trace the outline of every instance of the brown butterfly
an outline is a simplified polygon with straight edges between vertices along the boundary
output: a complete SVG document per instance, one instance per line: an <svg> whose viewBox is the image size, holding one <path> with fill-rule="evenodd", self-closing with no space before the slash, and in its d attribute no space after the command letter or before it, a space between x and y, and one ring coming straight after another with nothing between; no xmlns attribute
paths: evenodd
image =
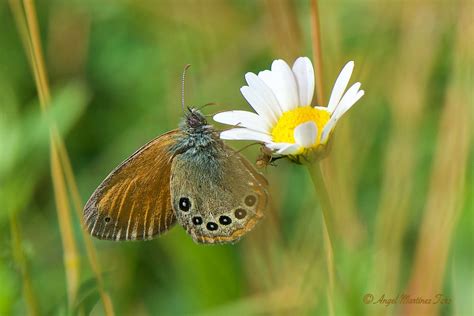
<svg viewBox="0 0 474 316"><path fill-rule="evenodd" d="M197 109L189 108L179 128L163 134L142 147L110 173L94 192L86 204L84 210L84 224L90 234L100 239L117 240L147 240L167 231L177 220L197 243L233 243L253 228L264 212L268 204L267 180L256 171L249 161L240 154L224 144L216 130L208 124L203 114Z"/></svg>

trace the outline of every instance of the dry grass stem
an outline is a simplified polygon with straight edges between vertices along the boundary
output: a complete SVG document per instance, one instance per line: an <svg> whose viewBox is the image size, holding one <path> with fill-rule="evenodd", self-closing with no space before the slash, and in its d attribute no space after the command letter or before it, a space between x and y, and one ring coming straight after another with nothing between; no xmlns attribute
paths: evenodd
<svg viewBox="0 0 474 316"><path fill-rule="evenodd" d="M38 310L38 304L37 299L31 280L28 264L27 258L25 256L24 249L21 241L22 239L20 228L18 224L18 220L15 212L10 212L10 224L12 240L11 239L14 260L20 271L22 279L22 287L23 297L25 301L28 313L31 316L35 316L39 314Z"/></svg>
<svg viewBox="0 0 474 316"><path fill-rule="evenodd" d="M50 145L51 173L52 177L59 224L63 245L63 256L65 267L67 283L67 291L69 307L72 307L75 301L79 285L80 272L79 265L79 257L72 227L67 191L65 184L57 150L54 140L52 129L51 128ZM35 80L42 110L46 110L50 102L50 97L49 86L47 80L43 57L41 49L38 26L34 4L31 0L23 0L26 23L29 37L28 40L30 50L31 62L35 76ZM20 16L17 20L21 20Z"/></svg>
<svg viewBox="0 0 474 316"><path fill-rule="evenodd" d="M51 137L51 168L53 183L55 200L56 202L59 225L62 238L64 255L63 256L67 280L67 290L69 306L72 307L75 302L79 284L79 270L79 257L76 242L74 236L66 185L64 180L56 146L52 136Z"/></svg>
<svg viewBox="0 0 474 316"><path fill-rule="evenodd" d="M298 22L298 18L296 12L295 4L293 1L285 0L266 0L265 3L266 7L266 11L269 15L268 31L271 36L275 50L282 59L289 60L295 60L301 53L301 31Z"/></svg>
<svg viewBox="0 0 474 316"><path fill-rule="evenodd" d="M412 207L412 202L417 162L416 152L419 141L417 132L425 102L425 91L428 83L429 75L434 63L434 53L439 42L439 34L433 31L438 21L429 4L419 3L420 7L416 10L411 6L404 6L402 12L402 20L401 49L399 53L399 60L395 62L396 68L391 100L392 112L397 119L388 140L381 195L377 218L375 239L376 245L376 251L375 266L379 269L374 290L387 295L397 295L399 290L399 282L401 258L403 251L402 243L407 229L407 224ZM389 311L376 309L375 314L386 313ZM411 75L407 77L405 69L411 69ZM416 14L422 10L424 15ZM417 28L417 32L412 31Z"/></svg>
<svg viewBox="0 0 474 316"><path fill-rule="evenodd" d="M85 245L87 256L98 285L99 291L106 315L115 315L110 295L105 291L104 284L102 277L102 272L99 263L96 251L91 238L84 230L81 230ZM68 154L65 145L60 136L56 131L55 136L58 147L59 154L64 170L66 181L72 196L72 201L78 218L82 218L82 202Z"/></svg>
<svg viewBox="0 0 474 316"><path fill-rule="evenodd" d="M61 234L63 242L64 258L67 281L69 307L74 304L79 284L80 275L78 253L73 231L67 189L64 179L65 176L73 197L73 201L78 217L82 218L82 205L70 160L63 142L55 126L50 126L50 135L51 169ZM40 101L40 105L43 111L47 108L50 102L50 93L42 51L34 2L30 0L23 0L24 12L18 0L10 0L10 4L30 64L32 68ZM96 253L90 238L81 229L85 242L89 261L98 283L99 290L106 315L114 315L113 307L109 295L105 292Z"/></svg>
<svg viewBox="0 0 474 316"><path fill-rule="evenodd" d="M472 47L464 38L474 38L474 26L468 9L461 8L460 18L458 22L456 50L458 54L454 61L453 71L447 93L447 97L439 124L437 148L431 174L431 179L418 240L415 260L407 293L420 293L433 296L442 293L444 276L452 239L462 206L465 189L465 179L468 166L468 158L471 133L470 127L473 102L472 95L472 86L466 84L472 74L474 61ZM405 306L405 315L435 315L439 313L440 304L414 304Z"/></svg>
<svg viewBox="0 0 474 316"><path fill-rule="evenodd" d="M323 84L323 64L321 42L321 34L318 3L318 0L311 0L311 33L312 37L313 57L315 72L316 95L317 105L321 106L325 105L324 91Z"/></svg>
<svg viewBox="0 0 474 316"><path fill-rule="evenodd" d="M333 213L326 185L324 181L320 163L313 163L313 165L308 167L314 186L317 191L323 214L323 230L328 273L328 278L329 284L327 292L328 306L329 315L334 315L334 302L333 298L334 294L335 270L334 265L334 228ZM321 42L321 33L318 3L318 0L311 0L311 29L313 53L313 57L316 76L315 80L317 105L324 106L323 71L323 66Z"/></svg>

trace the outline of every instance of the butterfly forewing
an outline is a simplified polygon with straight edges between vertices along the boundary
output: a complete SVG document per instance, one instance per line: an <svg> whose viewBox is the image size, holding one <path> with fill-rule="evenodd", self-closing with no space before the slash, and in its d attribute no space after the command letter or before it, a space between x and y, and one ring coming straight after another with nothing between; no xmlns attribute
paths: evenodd
<svg viewBox="0 0 474 316"><path fill-rule="evenodd" d="M179 223L183 226L196 242L205 243L229 243L234 242L253 228L258 221L263 215L268 203L267 182L265 178L257 172L248 160L232 149L224 145L221 157L217 157L218 164L209 163L208 157L195 155L190 158L183 155L177 155L172 163L171 192L172 201Z"/></svg>
<svg viewBox="0 0 474 316"><path fill-rule="evenodd" d="M109 174L92 195L84 209L84 223L88 231L94 236L101 239L118 240L138 240L149 239L169 229L176 219L173 212L170 197L170 177L172 154L169 149L175 139L181 132L176 129L158 137L142 147Z"/></svg>

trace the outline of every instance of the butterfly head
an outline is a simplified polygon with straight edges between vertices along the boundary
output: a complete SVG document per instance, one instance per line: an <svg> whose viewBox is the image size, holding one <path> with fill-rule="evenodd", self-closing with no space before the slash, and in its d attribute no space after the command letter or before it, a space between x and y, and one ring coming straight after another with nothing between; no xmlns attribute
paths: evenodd
<svg viewBox="0 0 474 316"><path fill-rule="evenodd" d="M188 108L188 111L185 116L185 122L186 127L193 129L197 129L204 126L208 125L207 121L205 117L198 109L192 108Z"/></svg>

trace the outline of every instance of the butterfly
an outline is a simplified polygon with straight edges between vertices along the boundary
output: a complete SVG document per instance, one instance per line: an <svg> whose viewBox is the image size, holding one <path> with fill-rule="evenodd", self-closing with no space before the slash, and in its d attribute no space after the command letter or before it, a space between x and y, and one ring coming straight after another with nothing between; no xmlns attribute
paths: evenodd
<svg viewBox="0 0 474 316"><path fill-rule="evenodd" d="M239 153L226 145L219 137L219 132L207 123L205 116L196 108L188 108L179 128L166 133L154 139L139 149L108 175L90 197L84 208L83 220L86 228L91 235L100 239L113 240L146 240L151 239L169 230L176 221L183 227L196 243L231 243L236 241L252 229L262 217L269 203L268 183L264 176L257 172L250 162Z"/></svg>

